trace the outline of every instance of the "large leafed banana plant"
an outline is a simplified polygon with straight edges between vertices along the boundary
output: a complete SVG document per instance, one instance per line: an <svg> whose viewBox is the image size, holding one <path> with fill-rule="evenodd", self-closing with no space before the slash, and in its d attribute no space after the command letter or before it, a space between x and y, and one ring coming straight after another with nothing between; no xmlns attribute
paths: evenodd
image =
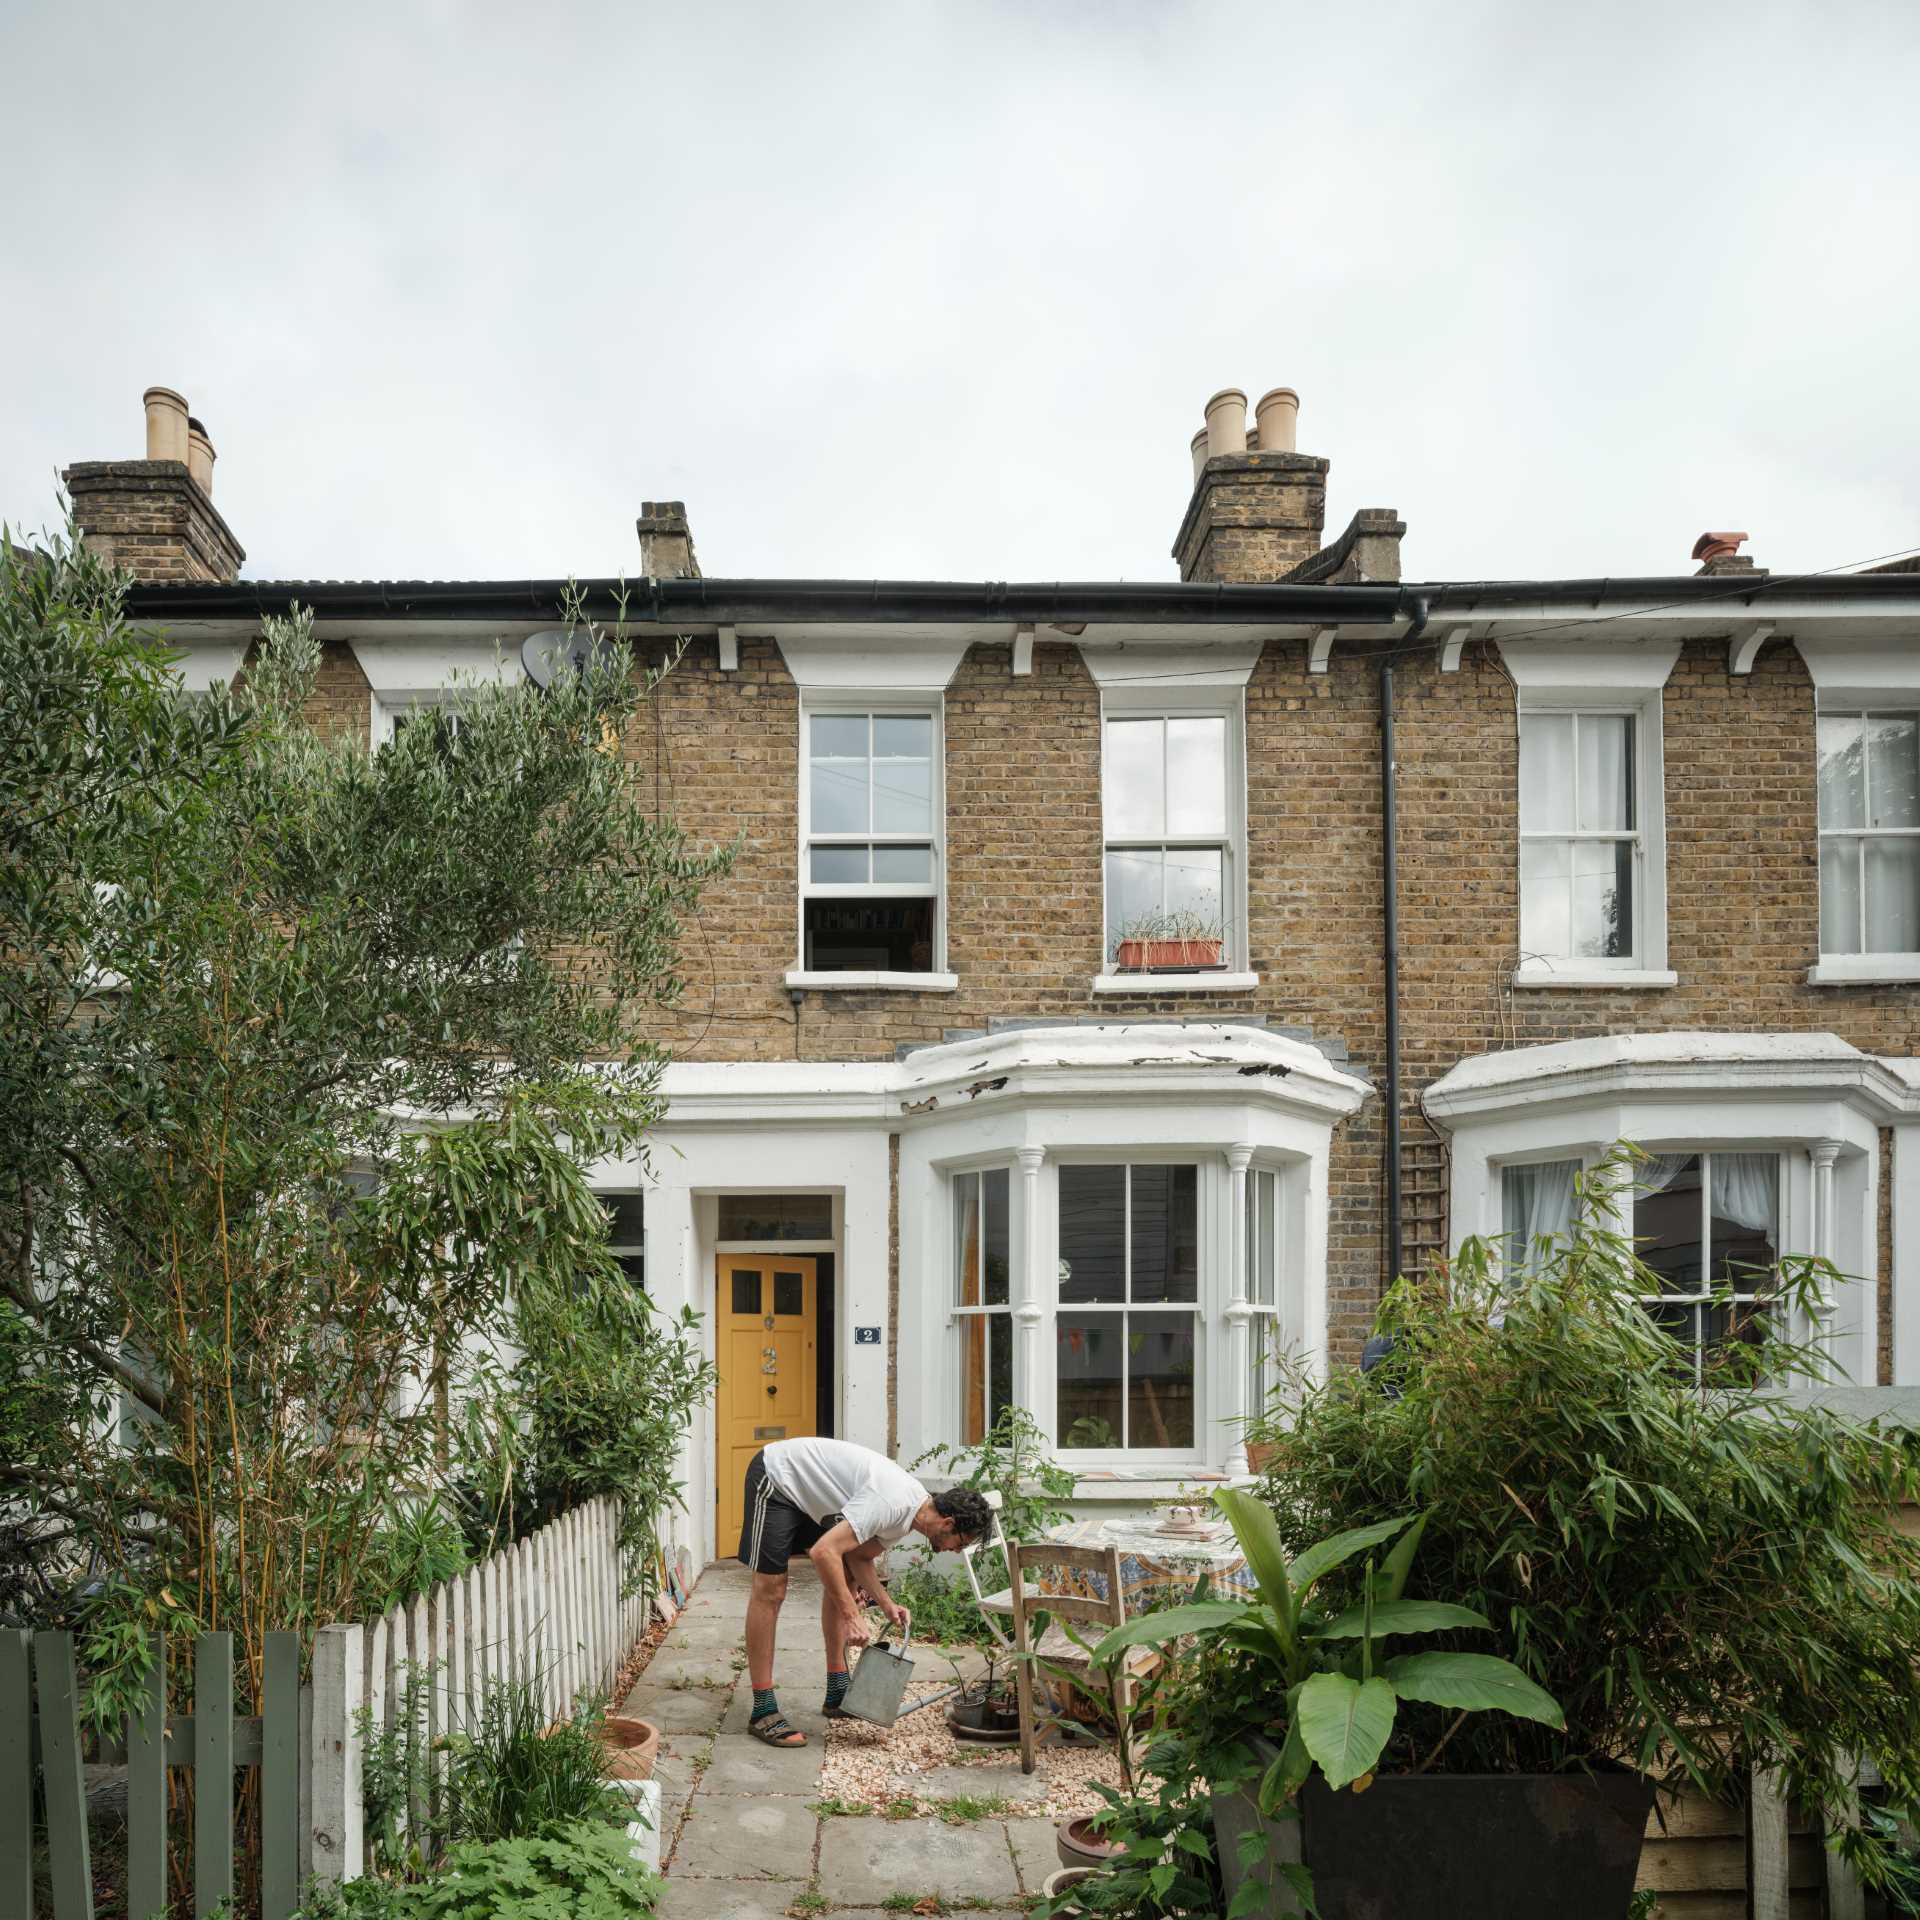
<svg viewBox="0 0 1920 1920"><path fill-rule="evenodd" d="M1231 1523L1259 1591L1257 1601L1210 1598L1129 1620L1100 1641L1094 1657L1103 1663L1129 1646L1183 1639L1229 1644L1271 1671L1275 1698L1284 1696L1287 1730L1282 1750L1260 1783L1259 1804L1268 1812L1303 1785L1317 1764L1331 1789L1366 1787L1392 1734L1401 1699L1464 1711L1499 1710L1561 1728L1565 1719L1558 1704L1513 1663L1492 1655L1455 1652L1384 1653L1383 1643L1405 1635L1491 1628L1485 1617L1462 1605L1403 1597L1426 1517L1407 1516L1331 1536L1288 1563L1271 1510L1244 1489L1219 1489L1213 1496ZM1314 1603L1316 1585L1333 1570L1397 1537L1377 1567L1369 1557L1361 1602L1331 1615Z"/></svg>

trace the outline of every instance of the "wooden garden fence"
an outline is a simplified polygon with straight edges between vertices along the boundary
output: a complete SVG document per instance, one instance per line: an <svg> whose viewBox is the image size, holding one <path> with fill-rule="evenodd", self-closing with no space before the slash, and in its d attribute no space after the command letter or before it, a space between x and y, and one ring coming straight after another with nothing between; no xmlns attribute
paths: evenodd
<svg viewBox="0 0 1920 1920"><path fill-rule="evenodd" d="M584 1690L607 1688L648 1623L646 1598L622 1594L617 1502L595 1499L375 1621L322 1627L314 1636L309 1679L301 1685L299 1635L272 1631L265 1636L262 1713L234 1715L234 1642L227 1632L196 1636L192 1712L167 1714L163 1700L164 1646L145 1701L128 1716L125 1741L103 1744L101 1758L126 1763L128 1920L147 1920L167 1908L168 1769L193 1770L192 1911L203 1919L234 1894L235 1776L258 1768L260 1920L288 1920L311 1883L357 1879L365 1869L362 1742L400 1724L413 1681L418 1732L429 1743L474 1725L490 1687L505 1680L535 1680L555 1718ZM0 1920L34 1920L33 1837L35 1771L44 1787L53 1920L94 1920L92 1868L73 1635L0 1630Z"/></svg>

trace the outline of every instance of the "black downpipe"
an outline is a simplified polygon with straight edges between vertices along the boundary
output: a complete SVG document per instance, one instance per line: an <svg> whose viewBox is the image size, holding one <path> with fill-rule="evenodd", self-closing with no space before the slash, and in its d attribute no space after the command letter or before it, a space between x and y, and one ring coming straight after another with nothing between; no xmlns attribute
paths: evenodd
<svg viewBox="0 0 1920 1920"><path fill-rule="evenodd" d="M1401 1183L1401 1078L1399 1013L1399 940L1397 894L1397 791L1394 730L1393 660L1400 645L1419 638L1428 623L1429 609L1426 598L1415 595L1408 606L1412 625L1382 660L1379 671L1381 728L1381 783L1383 818L1383 926L1386 1047L1387 1277L1389 1283L1400 1276L1403 1257L1403 1217Z"/></svg>

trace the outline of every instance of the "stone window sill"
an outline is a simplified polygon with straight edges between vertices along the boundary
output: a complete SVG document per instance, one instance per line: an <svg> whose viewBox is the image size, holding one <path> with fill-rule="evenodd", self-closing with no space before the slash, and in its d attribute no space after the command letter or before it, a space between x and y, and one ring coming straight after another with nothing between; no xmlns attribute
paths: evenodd
<svg viewBox="0 0 1920 1920"><path fill-rule="evenodd" d="M1873 954L1825 956L1807 972L1806 979L1809 985L1830 986L1894 984L1920 982L1920 953L1877 953Z"/></svg>
<svg viewBox="0 0 1920 1920"><path fill-rule="evenodd" d="M1200 971L1156 973L1103 973L1094 977L1091 984L1092 992L1149 996L1171 993L1207 993L1246 992L1258 987L1261 978L1256 972Z"/></svg>
<svg viewBox="0 0 1920 1920"><path fill-rule="evenodd" d="M824 971L790 970L783 976L787 988L826 992L867 991L950 993L958 991L959 982L957 974L890 971Z"/></svg>
<svg viewBox="0 0 1920 1920"><path fill-rule="evenodd" d="M1536 966L1517 969L1512 976L1512 984L1518 988L1545 988L1619 990L1624 989L1653 990L1673 988L1679 984L1677 972L1661 969L1615 968L1569 964L1558 969Z"/></svg>

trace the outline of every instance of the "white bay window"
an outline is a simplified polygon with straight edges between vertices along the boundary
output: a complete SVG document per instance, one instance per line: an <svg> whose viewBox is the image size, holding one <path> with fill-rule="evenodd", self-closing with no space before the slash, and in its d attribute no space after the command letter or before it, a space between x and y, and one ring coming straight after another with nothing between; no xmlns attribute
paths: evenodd
<svg viewBox="0 0 1920 1920"><path fill-rule="evenodd" d="M956 1286L954 1313L960 1336L960 1445L977 1446L1014 1398L1014 1378L1008 1170L1000 1168L960 1174L953 1181L954 1267Z"/></svg>
<svg viewBox="0 0 1920 1920"><path fill-rule="evenodd" d="M1248 1325L1248 1369L1245 1410L1248 1415L1259 1415L1277 1381L1282 1349L1280 1319L1284 1224L1282 1175L1277 1170L1254 1167L1247 1172L1244 1232L1247 1287L1245 1307Z"/></svg>
<svg viewBox="0 0 1920 1920"><path fill-rule="evenodd" d="M1193 1165L1066 1164L1059 1168L1059 1272L1056 1326L1056 1437L1062 1451L1190 1452L1196 1447L1199 1274L1199 1170Z"/></svg>

